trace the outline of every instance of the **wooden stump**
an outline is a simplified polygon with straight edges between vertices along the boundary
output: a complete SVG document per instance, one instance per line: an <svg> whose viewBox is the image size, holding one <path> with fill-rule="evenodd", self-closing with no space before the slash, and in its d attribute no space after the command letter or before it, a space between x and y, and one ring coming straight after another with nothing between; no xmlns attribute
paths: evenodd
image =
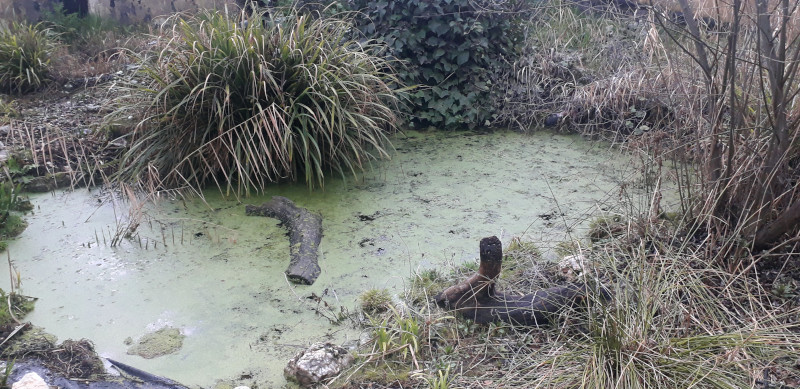
<svg viewBox="0 0 800 389"><path fill-rule="evenodd" d="M495 290L495 284L502 268L502 248L500 240L494 236L480 240L480 266L477 273L463 282L450 287L434 297L438 305L444 308L455 310L465 317L473 320L477 323L483 324L499 321L523 325L546 325L562 308L575 305L587 297L587 285L572 284L550 288L522 296L500 293ZM603 297L608 297L607 292L602 291Z"/></svg>
<svg viewBox="0 0 800 389"><path fill-rule="evenodd" d="M246 215L251 216L255 215L276 218L289 230L290 246L290 264L285 272L291 281L309 285L313 284L321 271L318 262L318 248L323 235L322 228L322 219L320 215L296 206L291 200L280 196L274 196L271 200L259 206L246 205Z"/></svg>

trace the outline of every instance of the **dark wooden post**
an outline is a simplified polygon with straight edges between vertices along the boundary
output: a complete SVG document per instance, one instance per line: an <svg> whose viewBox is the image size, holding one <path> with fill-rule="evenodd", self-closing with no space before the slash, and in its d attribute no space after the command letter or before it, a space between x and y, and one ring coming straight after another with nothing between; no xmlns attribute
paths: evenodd
<svg viewBox="0 0 800 389"><path fill-rule="evenodd" d="M480 301L484 301L494 295L495 280L500 274L502 266L502 245L500 241L497 237L493 236L492 237L484 238L480 241L480 265L477 273L461 283L450 287L436 296L435 297L436 302L441 306L454 308L458 306L473 305L477 305Z"/></svg>
<svg viewBox="0 0 800 389"><path fill-rule="evenodd" d="M498 321L524 325L539 325L546 324L564 307L573 306L588 297L588 285L572 284L545 289L523 296L496 292L495 284L502 267L502 248L500 240L494 236L480 240L480 266L477 273L461 283L451 286L434 297L437 304L444 308L455 310L465 317L482 324ZM600 299L607 299L610 295L601 286Z"/></svg>

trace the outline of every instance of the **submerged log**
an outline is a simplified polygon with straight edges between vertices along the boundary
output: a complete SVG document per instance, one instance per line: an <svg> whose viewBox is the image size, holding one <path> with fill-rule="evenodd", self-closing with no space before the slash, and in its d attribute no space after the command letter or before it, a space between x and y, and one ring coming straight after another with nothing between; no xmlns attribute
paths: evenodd
<svg viewBox="0 0 800 389"><path fill-rule="evenodd" d="M271 200L259 206L246 205L246 216L264 216L278 219L289 230L290 244L290 264L285 272L291 281L310 285L314 283L321 271L318 262L318 248L323 235L322 228L322 220L320 215L296 206L291 200L280 196L274 196Z"/></svg>
<svg viewBox="0 0 800 389"><path fill-rule="evenodd" d="M502 265L502 248L500 240L494 236L480 240L480 266L477 273L463 282L450 287L434 297L437 304L444 308L457 310L461 315L480 324L502 321L513 324L528 325L543 325L548 323L562 308L576 306L589 295L587 285L572 284L545 289L523 296L500 293L495 290L496 280L500 274ZM604 298L609 297L604 289L601 293Z"/></svg>

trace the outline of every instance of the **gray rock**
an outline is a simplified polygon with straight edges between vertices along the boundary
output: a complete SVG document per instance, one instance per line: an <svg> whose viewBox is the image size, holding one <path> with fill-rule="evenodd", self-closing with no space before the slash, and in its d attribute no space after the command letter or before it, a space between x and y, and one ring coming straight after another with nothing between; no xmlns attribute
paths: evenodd
<svg viewBox="0 0 800 389"><path fill-rule="evenodd" d="M319 383L323 380L336 376L351 365L355 358L345 349L331 343L325 343L315 343L306 350L301 352L291 359L284 370L284 374L287 379L294 381L303 387L309 387Z"/></svg>

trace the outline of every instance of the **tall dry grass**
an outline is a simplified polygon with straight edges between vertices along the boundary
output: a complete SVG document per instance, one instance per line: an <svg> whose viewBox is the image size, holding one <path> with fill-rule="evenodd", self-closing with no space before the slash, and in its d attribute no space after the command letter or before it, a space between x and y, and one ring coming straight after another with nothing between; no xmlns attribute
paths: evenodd
<svg viewBox="0 0 800 389"><path fill-rule="evenodd" d="M736 266L755 252L796 252L800 241L800 204L798 191L800 156L797 137L800 124L798 65L800 58L800 36L797 0L746 2L703 3L681 0L666 7L644 5L632 11L606 6L599 11L554 5L544 6L534 19L528 36L534 51L515 64L506 81L506 101L498 103L498 119L523 130L547 125L600 137L650 152L654 161L677 160L689 165L671 172L680 185L682 207L697 224L691 228L710 239L706 247L709 260L727 261Z"/></svg>
<svg viewBox="0 0 800 389"><path fill-rule="evenodd" d="M682 25L671 24L666 17L659 18L663 33L672 43L667 47L668 71L682 76L672 84L671 104L682 112L676 117L674 142L680 146L672 150L677 157L698 163L698 177L683 177L696 185L687 186L693 206L691 212L698 222L698 227L709 239L706 253L710 259L738 266L753 253L763 251L796 252L800 238L800 208L797 166L800 162L800 151L797 141L800 130L798 67L800 63L800 36L796 15L799 2L787 0L778 2L757 2L748 6L739 1L718 5L716 20L725 20L720 31L708 31L691 17ZM680 1L684 15L694 14L692 3Z"/></svg>

